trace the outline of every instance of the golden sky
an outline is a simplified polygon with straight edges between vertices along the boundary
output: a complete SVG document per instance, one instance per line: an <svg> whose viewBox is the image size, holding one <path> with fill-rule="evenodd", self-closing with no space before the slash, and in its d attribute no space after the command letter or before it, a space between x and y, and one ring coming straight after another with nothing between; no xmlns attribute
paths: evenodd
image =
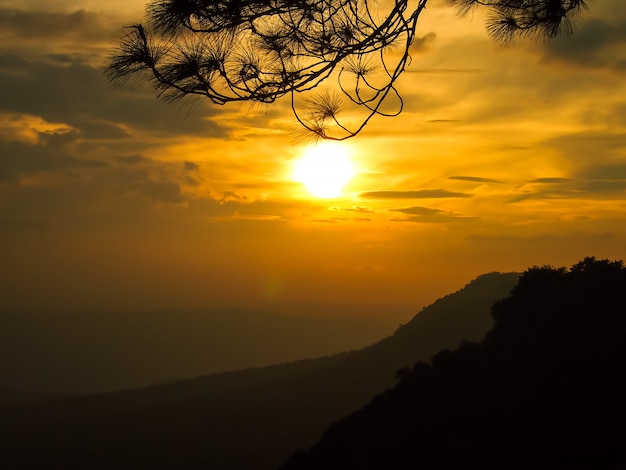
<svg viewBox="0 0 626 470"><path fill-rule="evenodd" d="M359 136L345 143L356 173L339 198L319 199L293 178L294 167L310 145L296 138L299 129L284 102L260 111L236 106L214 107L204 101L174 105L157 101L148 87L114 88L102 74L105 62L125 24L140 21L145 0L4 0L0 8L0 308L176 308L263 306L286 302L425 305L487 271L521 271L532 265L570 265L586 256L617 259L626 257L626 18L622 0L592 0L574 35L547 42L518 41L509 47L494 43L486 34L480 13L459 20L443 1L432 1L422 15L410 65L398 85L406 107L398 118L375 118Z"/></svg>

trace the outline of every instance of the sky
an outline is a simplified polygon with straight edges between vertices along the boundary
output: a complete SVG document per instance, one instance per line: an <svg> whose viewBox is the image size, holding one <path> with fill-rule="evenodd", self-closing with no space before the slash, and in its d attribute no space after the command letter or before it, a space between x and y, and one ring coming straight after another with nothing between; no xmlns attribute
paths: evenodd
<svg viewBox="0 0 626 470"><path fill-rule="evenodd" d="M145 0L3 0L0 9L0 309L94 309L264 307L292 302L422 306L458 289L481 273L519 271L535 265L569 266L586 256L615 259L626 258L626 16L622 0L592 0L574 35L547 41L518 40L512 45L500 45L488 37L480 11L461 19L442 1L431 1L420 18L411 63L397 85L406 105L400 117L375 117L360 135L343 143L356 174L338 197L318 198L293 176L298 162L310 148L284 101L260 110L238 105L215 106L201 100L173 105L157 100L148 86L116 87L102 73L124 25L142 20Z"/></svg>

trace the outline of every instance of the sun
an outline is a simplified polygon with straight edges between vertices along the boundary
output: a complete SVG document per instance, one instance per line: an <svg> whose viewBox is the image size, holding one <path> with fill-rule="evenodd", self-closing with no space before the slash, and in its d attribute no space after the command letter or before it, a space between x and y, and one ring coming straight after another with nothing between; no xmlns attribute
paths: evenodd
<svg viewBox="0 0 626 470"><path fill-rule="evenodd" d="M313 195L320 198L333 198L341 195L344 187L354 176L355 171L345 146L334 142L322 142L309 148L303 156L296 161L293 176L293 180L303 183L309 192Z"/></svg>

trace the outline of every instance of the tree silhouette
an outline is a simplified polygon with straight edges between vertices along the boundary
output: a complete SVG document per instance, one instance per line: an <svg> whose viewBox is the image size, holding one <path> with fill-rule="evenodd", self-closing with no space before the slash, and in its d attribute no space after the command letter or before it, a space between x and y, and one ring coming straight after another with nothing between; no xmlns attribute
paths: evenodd
<svg viewBox="0 0 626 470"><path fill-rule="evenodd" d="M626 310L623 305L626 288L626 265L621 261L598 260L589 256L569 269L546 266L529 268L509 295L493 305L494 327L480 343L464 343L454 351L444 350L433 356L430 363L417 362L412 370L400 372L397 386L377 396L365 407L334 423L312 448L293 455L279 470L392 469L396 470L465 468L474 469L622 469L626 461Z"/></svg>
<svg viewBox="0 0 626 470"><path fill-rule="evenodd" d="M148 3L146 23L127 26L127 33L110 59L106 72L113 82L124 82L137 77L148 77L159 97L171 102L190 95L208 98L212 103L220 105L231 102L268 104L288 95L296 120L316 138L342 140L357 135L374 115L395 116L402 111L403 101L395 85L397 80L411 60L409 49L415 38L418 18L429 0L387 0L380 3L374 0L157 0ZM585 9L585 0L447 0L462 15L479 6L490 8L486 30L497 40L508 41L521 34L549 37L572 30L572 18ZM362 110L361 117L355 121L348 107ZM338 82L336 87L322 88L331 77ZM340 120L340 111L345 111L347 118Z"/></svg>

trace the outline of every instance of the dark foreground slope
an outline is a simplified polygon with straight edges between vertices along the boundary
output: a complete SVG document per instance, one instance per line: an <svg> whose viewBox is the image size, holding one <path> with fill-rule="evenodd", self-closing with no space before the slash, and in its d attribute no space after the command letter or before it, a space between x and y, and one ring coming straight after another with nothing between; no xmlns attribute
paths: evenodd
<svg viewBox="0 0 626 470"><path fill-rule="evenodd" d="M597 261L589 257L571 269L533 268L525 273L510 297L494 305L495 326L481 344L465 344L454 352L444 351L433 357L432 366L419 361L395 388L377 397L366 407L328 429L321 441L309 451L295 454L282 470L341 469L447 469L458 468L503 469L623 469L626 462L626 272L621 262Z"/></svg>
<svg viewBox="0 0 626 470"><path fill-rule="evenodd" d="M132 391L44 403L0 408L0 454L5 468L122 469L181 469L200 468L260 470L276 468L294 449L312 444L329 424L363 406L375 396L394 384L396 371L420 359L426 360L442 348L455 348L464 339L480 340L493 324L488 312L494 301L508 295L520 275L492 273L480 277L458 292L441 299L421 312L389 338L361 350L330 357L232 373L217 374L192 380Z"/></svg>

